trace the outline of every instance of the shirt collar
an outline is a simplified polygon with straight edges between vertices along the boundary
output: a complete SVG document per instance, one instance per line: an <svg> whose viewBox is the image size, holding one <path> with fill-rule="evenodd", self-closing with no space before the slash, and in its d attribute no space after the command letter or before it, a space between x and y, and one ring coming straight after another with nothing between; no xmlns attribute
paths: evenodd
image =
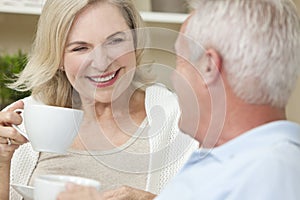
<svg viewBox="0 0 300 200"><path fill-rule="evenodd" d="M248 131L220 146L210 149L201 148L196 151L194 155L193 154L194 159L201 159L207 156L211 156L218 161L223 162L238 154L255 148L272 146L275 142L284 140L289 141L296 144L300 146L300 125L296 123L288 121L279 121L271 122L261 126L255 128Z"/></svg>

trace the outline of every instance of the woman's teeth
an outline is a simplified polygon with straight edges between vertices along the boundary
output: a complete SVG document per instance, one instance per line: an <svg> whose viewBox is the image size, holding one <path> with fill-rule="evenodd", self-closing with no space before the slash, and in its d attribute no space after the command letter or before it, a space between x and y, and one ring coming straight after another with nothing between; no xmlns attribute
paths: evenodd
<svg viewBox="0 0 300 200"><path fill-rule="evenodd" d="M109 81L115 77L116 73L105 77L101 77L95 78L90 77L91 80L98 83L101 83Z"/></svg>

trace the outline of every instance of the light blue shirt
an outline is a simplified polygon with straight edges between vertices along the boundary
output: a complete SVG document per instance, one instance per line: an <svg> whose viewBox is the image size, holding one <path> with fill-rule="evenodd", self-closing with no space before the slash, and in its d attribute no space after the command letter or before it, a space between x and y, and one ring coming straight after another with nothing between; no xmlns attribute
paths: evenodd
<svg viewBox="0 0 300 200"><path fill-rule="evenodd" d="M187 163L175 178L166 187L156 199L157 200L225 200L300 200L300 125L286 121L277 121L255 128L228 142L214 149L199 149L194 152Z"/></svg>

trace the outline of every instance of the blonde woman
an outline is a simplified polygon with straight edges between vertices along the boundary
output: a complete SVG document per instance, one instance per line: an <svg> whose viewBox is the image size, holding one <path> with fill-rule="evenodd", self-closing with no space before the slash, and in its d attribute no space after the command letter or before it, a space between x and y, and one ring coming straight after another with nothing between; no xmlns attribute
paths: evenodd
<svg viewBox="0 0 300 200"><path fill-rule="evenodd" d="M32 185L35 177L44 174L56 174L75 175L95 179L101 182L104 196L112 196L116 199L153 199L182 165L192 150L197 147L197 143L178 132L177 123L180 113L176 96L161 85L153 84L141 90L140 85L146 86L149 80L143 71L137 68L142 54L143 46L142 21L137 11L130 0L47 0L44 6L39 22L35 40L28 64L12 87L18 90L31 90L33 95L15 104L7 110L0 113L0 193L1 199L22 199L14 191L9 189L9 183ZM22 108L24 104L44 104L65 107L74 107L84 110L85 114L78 136L73 143L67 155L61 155L33 151L30 144L12 128L10 124L21 124L22 120L18 114L12 111L17 108Z"/></svg>

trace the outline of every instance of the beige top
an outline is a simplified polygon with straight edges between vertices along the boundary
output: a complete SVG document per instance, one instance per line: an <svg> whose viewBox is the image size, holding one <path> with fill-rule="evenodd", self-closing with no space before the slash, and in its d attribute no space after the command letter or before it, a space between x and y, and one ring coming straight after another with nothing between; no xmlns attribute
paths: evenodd
<svg viewBox="0 0 300 200"><path fill-rule="evenodd" d="M38 162L37 166L30 179L30 185L33 185L35 178L40 175L47 174L53 174L72 175L90 178L100 181L102 190L112 189L120 186L125 185L144 190L146 189L149 165L149 140L145 137L135 137L137 136L141 136L145 129L141 128L133 135L133 137L120 147L107 151L88 151L70 150L66 155L62 155L50 153L41 153ZM140 127L145 127L147 120L145 120Z"/></svg>
<svg viewBox="0 0 300 200"><path fill-rule="evenodd" d="M132 171L136 166L139 171L139 168L144 168L150 162L148 177L146 189L147 191L158 194L178 171L187 160L193 151L199 148L198 142L183 134L178 129L178 120L180 116L180 110L176 95L168 90L162 85L156 84L146 88L145 108L150 129L147 134L148 136L149 147L141 148L143 149L150 150L150 161L143 162L143 159L149 159L149 155L147 156L136 157L131 154L126 155L118 154L119 161L122 165L121 166L124 171L131 167ZM26 143L18 148L15 152L12 159L11 166L10 182L23 185L28 185L34 171L41 168L37 166L39 159L42 159L39 152L34 151L30 143ZM14 189L10 188L10 200L21 200L22 198ZM28 97L23 100L25 104L43 104L30 97ZM57 162L57 165L65 171L72 169L65 169L66 167ZM84 170L89 171L88 167L89 163L83 163L87 166ZM133 175L129 177L133 180ZM138 165L133 164L138 163Z"/></svg>

